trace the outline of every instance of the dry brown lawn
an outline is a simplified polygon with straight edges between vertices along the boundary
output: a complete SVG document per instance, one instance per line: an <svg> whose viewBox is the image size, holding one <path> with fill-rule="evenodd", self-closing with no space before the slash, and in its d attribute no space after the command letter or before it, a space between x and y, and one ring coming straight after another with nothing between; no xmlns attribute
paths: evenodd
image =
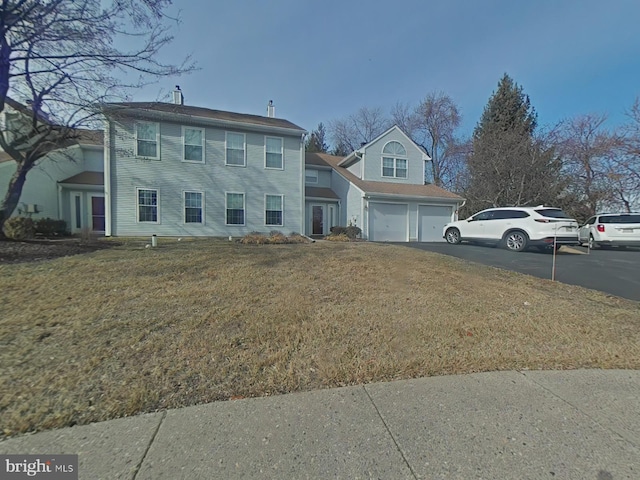
<svg viewBox="0 0 640 480"><path fill-rule="evenodd" d="M210 240L171 242L161 239L159 248L144 248L144 242L130 241L112 249L36 263L0 265L0 431L6 435L96 421L205 402L423 376L514 369L640 368L640 304L597 292L478 265L410 248L377 244L324 242L312 244L253 246Z"/></svg>

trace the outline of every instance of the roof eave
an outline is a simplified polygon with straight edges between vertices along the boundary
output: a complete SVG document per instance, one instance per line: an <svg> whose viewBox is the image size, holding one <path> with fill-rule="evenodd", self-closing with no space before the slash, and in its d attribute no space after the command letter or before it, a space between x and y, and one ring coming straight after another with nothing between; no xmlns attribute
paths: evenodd
<svg viewBox="0 0 640 480"><path fill-rule="evenodd" d="M446 201L460 203L464 201L465 199L461 197L428 196L419 195L415 195L395 194L387 193L365 192L362 198L370 199L373 197L391 198L400 199L423 200L440 201Z"/></svg>
<svg viewBox="0 0 640 480"><path fill-rule="evenodd" d="M241 129L254 130L270 133L280 133L284 135L291 135L300 136L309 132L301 128L290 128L229 120L225 120L187 114L135 107L108 105L103 110L107 116L112 112L124 113L127 116L133 116L137 113L147 116L169 120L176 121L176 119L185 119L202 124L219 127L232 127Z"/></svg>

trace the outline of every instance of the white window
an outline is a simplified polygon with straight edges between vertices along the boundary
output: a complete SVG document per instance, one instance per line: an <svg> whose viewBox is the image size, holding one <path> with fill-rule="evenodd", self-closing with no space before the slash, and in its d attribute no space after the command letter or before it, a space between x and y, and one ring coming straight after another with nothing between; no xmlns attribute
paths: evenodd
<svg viewBox="0 0 640 480"><path fill-rule="evenodd" d="M204 162L204 139L205 141L204 129L188 127L183 127L183 161L202 163Z"/></svg>
<svg viewBox="0 0 640 480"><path fill-rule="evenodd" d="M318 171L316 170L305 170L305 183L310 184L317 184L318 182Z"/></svg>
<svg viewBox="0 0 640 480"><path fill-rule="evenodd" d="M136 192L137 200L137 208L138 222L158 223L158 190L152 189L137 188Z"/></svg>
<svg viewBox="0 0 640 480"><path fill-rule="evenodd" d="M279 169L283 169L283 142L282 138L272 137L265 137L265 167L268 168Z"/></svg>
<svg viewBox="0 0 640 480"><path fill-rule="evenodd" d="M226 225L245 225L245 197L244 193L226 193Z"/></svg>
<svg viewBox="0 0 640 480"><path fill-rule="evenodd" d="M202 224L204 223L203 208L203 192L184 191L184 215L185 223L197 223Z"/></svg>
<svg viewBox="0 0 640 480"><path fill-rule="evenodd" d="M283 195L265 195L265 224L268 226L283 226Z"/></svg>
<svg viewBox="0 0 640 480"><path fill-rule="evenodd" d="M135 127L136 146L135 156L153 159L159 159L160 157L159 139L160 135L159 123L147 122L136 122Z"/></svg>
<svg viewBox="0 0 640 480"><path fill-rule="evenodd" d="M226 165L241 166L246 166L245 145L245 134L228 132L226 134Z"/></svg>
<svg viewBox="0 0 640 480"><path fill-rule="evenodd" d="M394 141L390 141L384 147L382 153L382 177L407 178L407 167L406 150L401 143Z"/></svg>

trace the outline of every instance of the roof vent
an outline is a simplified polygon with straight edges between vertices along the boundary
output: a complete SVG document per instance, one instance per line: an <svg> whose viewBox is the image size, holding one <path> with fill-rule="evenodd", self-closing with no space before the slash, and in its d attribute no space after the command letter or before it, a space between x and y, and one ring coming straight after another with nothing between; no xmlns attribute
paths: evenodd
<svg viewBox="0 0 640 480"><path fill-rule="evenodd" d="M273 100L269 100L267 108L267 117L271 118L275 118L275 107L273 103Z"/></svg>
<svg viewBox="0 0 640 480"><path fill-rule="evenodd" d="M183 105L184 103L184 98L181 90L179 85L175 85L175 89L173 92L173 103L177 105Z"/></svg>

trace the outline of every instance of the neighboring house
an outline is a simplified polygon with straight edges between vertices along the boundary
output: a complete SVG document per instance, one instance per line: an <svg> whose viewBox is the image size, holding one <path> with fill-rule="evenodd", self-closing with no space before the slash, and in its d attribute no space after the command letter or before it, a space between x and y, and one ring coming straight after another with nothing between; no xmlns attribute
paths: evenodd
<svg viewBox="0 0 640 480"><path fill-rule="evenodd" d="M305 130L286 120L274 118L271 103L268 117L227 112L183 105L182 92L174 91L174 103L116 103L107 105L104 111L106 118L104 163L106 208L106 235L121 236L155 235L166 236L242 236L254 231L265 232L276 230L286 233L304 231L304 140Z"/></svg>
<svg viewBox="0 0 640 480"><path fill-rule="evenodd" d="M68 230L74 234L85 230L104 234L103 164L103 132L99 130L78 130L78 137L71 146L53 150L41 159L37 163L27 174L18 206L11 216L29 216L34 219L45 218L61 219L66 221ZM16 164L6 152L0 151L0 195L5 195L11 178L16 170ZM9 124L19 118L21 105L10 99L2 113L1 125L3 129L8 129Z"/></svg>
<svg viewBox="0 0 640 480"><path fill-rule="evenodd" d="M427 154L395 125L372 141L346 157L338 157L326 154L306 153L306 220L305 232L310 235L326 235L333 225L355 225L361 228L363 238L374 241L416 241L427 242L442 241L442 229L445 224L457 218L457 210L464 201L462 197L434 185L424 183L425 162L431 161Z"/></svg>

